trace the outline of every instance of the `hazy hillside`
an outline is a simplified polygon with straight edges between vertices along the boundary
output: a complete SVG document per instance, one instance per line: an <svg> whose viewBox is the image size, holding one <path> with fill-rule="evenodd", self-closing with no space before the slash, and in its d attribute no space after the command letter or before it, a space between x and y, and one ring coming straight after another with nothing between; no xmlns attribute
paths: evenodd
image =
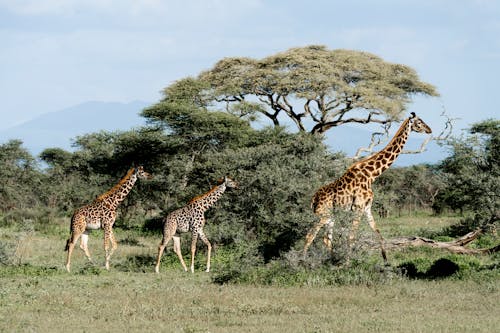
<svg viewBox="0 0 500 333"><path fill-rule="evenodd" d="M21 124L2 131L0 131L0 143L3 143L10 139L19 139L23 141L25 147L29 149L31 153L37 155L44 149L50 147L58 147L70 150L72 141L75 137L80 135L104 130L109 131L122 130L126 130L146 124L143 118L138 115L144 107L153 104L141 101L135 101L128 103L106 102L88 102L58 111L45 114Z"/></svg>
<svg viewBox="0 0 500 333"><path fill-rule="evenodd" d="M129 103L107 102L87 102L55 112L48 113L14 127L0 131L0 144L10 139L19 139L23 141L25 146L32 154L37 155L46 148L53 147L58 147L68 150L72 149L71 145L72 141L76 136L101 131L129 130L134 127L145 125L145 119L139 116L142 109L152 104L147 102L139 101ZM359 147L365 147L369 143L372 129L349 126L342 126L329 130L326 141L332 151L344 151L349 156L353 156ZM434 163L444 158L443 149L434 144L428 146L429 150L423 153L414 155L401 155L395 163L401 166L422 163ZM416 149L424 139L425 135L412 134L406 146L410 149ZM397 129L395 125L393 131Z"/></svg>

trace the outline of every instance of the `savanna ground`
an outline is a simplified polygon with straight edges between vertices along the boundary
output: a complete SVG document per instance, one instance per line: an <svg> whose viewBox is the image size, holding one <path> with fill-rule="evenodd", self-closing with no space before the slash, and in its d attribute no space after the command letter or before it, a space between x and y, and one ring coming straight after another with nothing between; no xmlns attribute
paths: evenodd
<svg viewBox="0 0 500 333"><path fill-rule="evenodd" d="M378 253L373 253L362 265L362 269L329 266L309 272L305 268L294 272L293 279L283 270L265 283L238 283L218 284L213 282L229 257L223 248L215 248L211 273L204 273L205 249L200 247L195 274L183 272L170 246L164 257L159 275L154 273L154 259L161 234L115 229L119 246L112 259L110 272L103 269L102 232L93 232L90 237L90 248L95 264L87 263L81 250L74 253L71 274L64 270L65 253L63 249L67 237L68 221L60 221L37 232L26 228L0 228L0 239L3 253L10 253L10 263L0 265L0 332L119 332L155 331L162 332L495 332L500 326L500 276L498 255L462 256L428 248L413 248L388 252L393 269L381 269L382 262ZM456 218L421 215L412 217L392 218L380 221L379 226L386 238L403 235L433 235L455 222ZM444 258L456 262L458 270L445 277L426 275L435 261ZM410 261L420 273L417 278L404 277L396 267ZM189 259L188 251L184 247L185 259ZM329 280L325 272L336 277ZM368 232L364 226L359 232Z"/></svg>

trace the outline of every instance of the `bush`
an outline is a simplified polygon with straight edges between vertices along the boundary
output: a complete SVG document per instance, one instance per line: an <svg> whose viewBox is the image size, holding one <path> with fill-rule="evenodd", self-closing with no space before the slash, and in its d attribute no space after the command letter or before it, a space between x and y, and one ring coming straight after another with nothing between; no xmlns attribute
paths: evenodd
<svg viewBox="0 0 500 333"><path fill-rule="evenodd" d="M267 138L264 143L251 147L227 150L204 157L192 172L200 179L215 179L214 170L220 175L227 174L239 182L240 186L237 190L226 193L214 209L207 212L207 233L216 243L229 244L239 241L251 240L258 242L258 251L266 262L291 249L297 241L302 239L315 220L310 204L313 193L324 182L338 172L338 161L328 156L324 147L318 139L309 135L293 135L272 132L266 134Z"/></svg>

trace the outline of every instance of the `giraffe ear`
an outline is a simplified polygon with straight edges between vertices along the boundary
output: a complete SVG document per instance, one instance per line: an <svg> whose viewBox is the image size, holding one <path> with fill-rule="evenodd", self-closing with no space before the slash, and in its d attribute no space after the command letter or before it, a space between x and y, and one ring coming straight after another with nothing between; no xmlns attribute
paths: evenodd
<svg viewBox="0 0 500 333"><path fill-rule="evenodd" d="M410 119L412 119L416 117L416 116L415 112L411 112L410 115Z"/></svg>

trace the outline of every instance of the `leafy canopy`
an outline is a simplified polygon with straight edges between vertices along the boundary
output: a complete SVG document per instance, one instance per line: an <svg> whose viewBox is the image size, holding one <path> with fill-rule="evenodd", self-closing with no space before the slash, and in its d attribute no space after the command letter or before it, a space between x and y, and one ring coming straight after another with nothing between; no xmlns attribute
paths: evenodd
<svg viewBox="0 0 500 333"><path fill-rule="evenodd" d="M453 209L469 210L480 216L482 220L487 223L500 220L500 214L500 169L500 120L486 120L475 124L469 129L470 135L461 138L450 140L451 155L443 160L440 167L448 176L448 187L439 198Z"/></svg>
<svg viewBox="0 0 500 333"><path fill-rule="evenodd" d="M371 53L342 49L330 50L323 46L312 46L295 48L260 59L240 57L225 58L216 63L214 67L200 74L197 79L189 78L178 81L164 91L167 98L182 97L206 107L211 103L225 103L227 111L242 116L249 116L253 119L260 114L270 119L275 126L280 126L280 116L285 115L295 124L298 130L314 133L322 133L333 127L352 122L363 123L373 122L386 123L400 119L413 95L438 96L435 87L420 80L415 70L405 65L389 63Z"/></svg>

